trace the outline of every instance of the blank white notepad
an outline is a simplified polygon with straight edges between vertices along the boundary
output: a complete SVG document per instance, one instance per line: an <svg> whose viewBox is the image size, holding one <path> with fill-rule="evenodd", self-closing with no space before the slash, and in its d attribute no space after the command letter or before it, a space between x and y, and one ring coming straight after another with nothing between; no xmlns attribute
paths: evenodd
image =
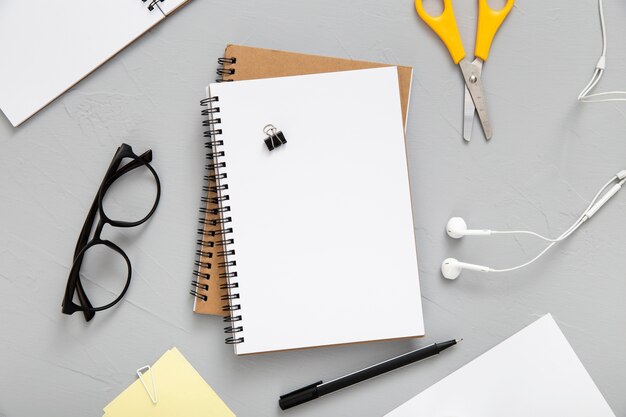
<svg viewBox="0 0 626 417"><path fill-rule="evenodd" d="M233 230L224 237L234 241L224 249L236 253L216 262L230 262L231 287L233 327L232 340L237 354L242 354L419 336L424 333L409 183L396 67L214 84L209 85L208 96L218 100L211 103L212 118L220 132L215 135L217 162L222 190L224 228ZM271 123L284 133L287 143L270 152L264 143L263 127Z"/></svg>
<svg viewBox="0 0 626 417"><path fill-rule="evenodd" d="M440 417L562 417L616 417L551 316L548 314L407 402L385 417L413 417L417 416Z"/></svg>
<svg viewBox="0 0 626 417"><path fill-rule="evenodd" d="M109 0L105 1L65 0L60 1L40 0L0 0L0 55L2 59L0 66L0 107L13 126L19 125L105 62L188 0Z"/></svg>

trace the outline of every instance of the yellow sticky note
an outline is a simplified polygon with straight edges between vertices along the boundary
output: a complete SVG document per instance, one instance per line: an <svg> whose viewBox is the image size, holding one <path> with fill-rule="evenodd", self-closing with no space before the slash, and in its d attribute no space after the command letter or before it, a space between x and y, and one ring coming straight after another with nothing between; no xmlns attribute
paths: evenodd
<svg viewBox="0 0 626 417"><path fill-rule="evenodd" d="M153 404L148 393L140 380L136 381L104 408L105 417L204 417L208 416L217 417L235 417L235 415L224 403L177 349L173 348L165 353L151 368L158 400L157 404ZM152 388L149 375L146 374L148 387Z"/></svg>

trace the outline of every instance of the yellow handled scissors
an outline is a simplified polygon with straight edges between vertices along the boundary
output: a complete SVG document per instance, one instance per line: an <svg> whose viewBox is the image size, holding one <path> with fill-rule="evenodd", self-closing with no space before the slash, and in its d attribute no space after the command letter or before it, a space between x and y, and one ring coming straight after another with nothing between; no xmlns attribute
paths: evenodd
<svg viewBox="0 0 626 417"><path fill-rule="evenodd" d="M456 21L453 7L452 0L443 0L444 8L440 16L434 17L428 14L423 7L423 0L415 0L415 6L418 14L426 23L440 38L446 46L455 64L459 64L465 83L464 126L463 136L468 142L471 138L475 110L477 112L486 138L490 139L492 135L492 130L487 111L486 100L481 78L483 64L488 58L493 39L502 23L513 7L514 0L507 0L506 5L500 10L493 10L489 5L487 0L478 0L479 6L475 53L475 59L471 62L465 59L466 56Z"/></svg>

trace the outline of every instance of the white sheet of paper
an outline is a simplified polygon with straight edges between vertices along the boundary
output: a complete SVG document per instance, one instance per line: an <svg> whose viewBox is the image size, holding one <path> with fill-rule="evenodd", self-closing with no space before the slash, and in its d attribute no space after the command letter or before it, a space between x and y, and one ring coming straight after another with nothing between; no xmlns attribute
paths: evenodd
<svg viewBox="0 0 626 417"><path fill-rule="evenodd" d="M219 97L221 135L217 138L224 141L226 168L230 211L224 214L232 219L235 256L240 298L233 303L240 304L243 330L237 337L244 337L245 342L234 347L241 354L417 336L424 334L410 191L396 67L383 68L214 84L210 85L210 95ZM263 127L271 122L286 135L287 143L270 152L265 146Z"/></svg>
<svg viewBox="0 0 626 417"><path fill-rule="evenodd" d="M165 15L168 15L174 12L189 0L167 0L158 4L160 5L159 6L162 11Z"/></svg>
<svg viewBox="0 0 626 417"><path fill-rule="evenodd" d="M505 417L616 417L571 347L551 315L548 314L418 395L390 413L385 417Z"/></svg>
<svg viewBox="0 0 626 417"><path fill-rule="evenodd" d="M148 12L148 3L140 0L108 0L104 2L77 0L52 1L46 0L1 0L0 6L0 54L2 61L0 68L0 109L14 126L19 125L89 74L156 24L187 0L168 0L158 4L164 8L163 12L157 8Z"/></svg>

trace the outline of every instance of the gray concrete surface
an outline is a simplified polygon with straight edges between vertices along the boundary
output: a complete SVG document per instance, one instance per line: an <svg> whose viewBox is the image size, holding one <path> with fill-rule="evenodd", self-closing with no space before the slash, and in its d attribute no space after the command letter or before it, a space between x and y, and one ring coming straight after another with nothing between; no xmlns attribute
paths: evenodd
<svg viewBox="0 0 626 417"><path fill-rule="evenodd" d="M462 79L441 43L417 16L411 1L194 0L18 129L0 117L0 417L67 416L100 416L102 408L135 379L134 370L157 359L167 349L176 345L239 416L381 416L547 312L551 312L617 415L626 416L625 295L626 194L620 194L568 241L532 267L507 275L464 274L456 283L442 280L438 265L447 256L500 268L525 261L542 247L538 242L526 238L492 237L453 241L444 234L444 225L451 215L462 215L474 228L525 228L555 236L570 225L599 187L616 172L626 168L626 103L580 105L575 98L590 77L601 48L596 0L519 0L496 39L484 75L495 138L486 144L477 125L470 145L462 141ZM216 62L227 42L415 66L407 137L427 336L423 340L336 347L237 358L223 342L221 321L192 313L188 290L193 268L197 209L203 181L203 148L198 101L214 75ZM75 241L95 191L115 149L124 140L137 150L154 149L154 165L163 180L163 199L155 217L139 231L105 230L105 236L120 243L131 257L135 275L128 295L117 308L100 314L87 325L80 315L65 316L59 311ZM278 395L318 379L328 379L414 347L452 337L465 337L463 343L437 359L403 369L282 414L277 405ZM609 42L608 69L600 89L626 89L626 10L619 0L605 0ZM473 48L476 19L476 1L454 1L466 49Z"/></svg>

